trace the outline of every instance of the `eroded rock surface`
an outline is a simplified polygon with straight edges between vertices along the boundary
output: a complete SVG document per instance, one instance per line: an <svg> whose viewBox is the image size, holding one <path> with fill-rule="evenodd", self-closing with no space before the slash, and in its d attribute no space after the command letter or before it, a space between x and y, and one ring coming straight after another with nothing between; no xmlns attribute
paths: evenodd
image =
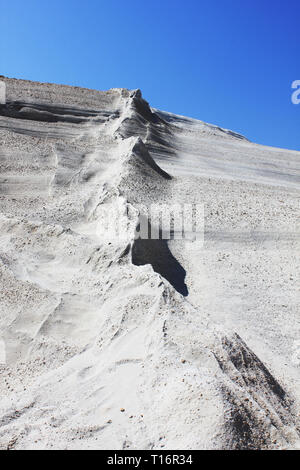
<svg viewBox="0 0 300 470"><path fill-rule="evenodd" d="M7 102L0 105L0 333L5 349L5 362L1 363L0 446L4 449L161 449L269 449L296 448L299 444L299 295L297 290L299 239L299 153L260 146L233 132L195 120L152 109L139 90L112 89L106 92L4 78ZM154 204L204 204L204 243L188 240L135 240L139 207ZM118 237L106 228L108 207L119 214Z"/></svg>

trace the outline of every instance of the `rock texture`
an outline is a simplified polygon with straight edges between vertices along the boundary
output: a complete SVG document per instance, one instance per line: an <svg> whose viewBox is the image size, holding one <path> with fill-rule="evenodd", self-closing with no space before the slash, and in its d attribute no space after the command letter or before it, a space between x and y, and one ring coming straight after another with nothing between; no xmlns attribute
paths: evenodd
<svg viewBox="0 0 300 470"><path fill-rule="evenodd" d="M191 119L152 109L138 90L114 89L104 92L73 87L2 78L6 86L6 104L0 104L0 334L6 358L0 366L0 448L16 449L291 449L299 447L299 376L300 354L297 280L299 273L299 152L264 147L250 142L236 133ZM205 213L204 242L184 240L135 240L139 206L154 204L203 203ZM107 207L118 209L120 233L116 238L106 230Z"/></svg>

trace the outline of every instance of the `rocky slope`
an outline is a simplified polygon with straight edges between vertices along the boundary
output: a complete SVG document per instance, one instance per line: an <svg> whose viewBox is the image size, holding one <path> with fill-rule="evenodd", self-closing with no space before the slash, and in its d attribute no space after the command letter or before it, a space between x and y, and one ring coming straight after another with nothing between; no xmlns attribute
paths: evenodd
<svg viewBox="0 0 300 470"><path fill-rule="evenodd" d="M65 86L3 78L6 85L6 104L0 105L0 333L2 344L0 419L0 447L12 449L161 449L271 449L299 447L299 295L297 290L299 239L299 153L260 146L233 132L195 120L152 109L138 90L112 89L105 92ZM204 207L204 240L142 240L135 237L139 221L139 209L154 204L198 204ZM106 224L115 210L118 215L118 234L112 233Z"/></svg>

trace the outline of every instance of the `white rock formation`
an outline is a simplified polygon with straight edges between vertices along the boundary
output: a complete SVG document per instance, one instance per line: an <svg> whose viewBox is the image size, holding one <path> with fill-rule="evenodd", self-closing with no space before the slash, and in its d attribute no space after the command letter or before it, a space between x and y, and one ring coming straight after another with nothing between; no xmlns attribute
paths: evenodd
<svg viewBox="0 0 300 470"><path fill-rule="evenodd" d="M0 277L0 337L5 346L6 364L0 364L0 447L6 449L266 449L296 448L299 444L299 294L296 286L299 273L299 152L264 147L250 142L238 134L195 120L152 109L137 90L114 89L104 92L72 87L1 78L6 85L6 104L0 111ZM204 245L186 240L133 240L138 221L137 208L143 203L204 203L205 213ZM106 204L123 210L124 237L105 237Z"/></svg>
<svg viewBox="0 0 300 470"><path fill-rule="evenodd" d="M0 105L5 104L6 104L6 87L5 82L1 81L0 82Z"/></svg>

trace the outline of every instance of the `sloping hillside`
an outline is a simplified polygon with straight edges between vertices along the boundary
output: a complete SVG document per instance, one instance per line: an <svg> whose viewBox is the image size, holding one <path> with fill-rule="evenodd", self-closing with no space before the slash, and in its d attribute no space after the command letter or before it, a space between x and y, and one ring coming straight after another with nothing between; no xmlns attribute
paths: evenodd
<svg viewBox="0 0 300 470"><path fill-rule="evenodd" d="M0 391L0 447L14 449L278 449L299 447L299 374L300 356L299 293L297 289L299 274L299 152L264 147L250 142L239 134L188 118L152 109L138 90L114 89L105 92L73 87L2 78L6 88L6 104L0 104L0 333L2 352ZM153 204L165 206L190 204L204 208L204 239L170 237L166 239L140 239L135 235L141 223L140 210ZM112 230L111 220L118 220L118 231ZM153 222L144 215L146 226L153 227Z"/></svg>

